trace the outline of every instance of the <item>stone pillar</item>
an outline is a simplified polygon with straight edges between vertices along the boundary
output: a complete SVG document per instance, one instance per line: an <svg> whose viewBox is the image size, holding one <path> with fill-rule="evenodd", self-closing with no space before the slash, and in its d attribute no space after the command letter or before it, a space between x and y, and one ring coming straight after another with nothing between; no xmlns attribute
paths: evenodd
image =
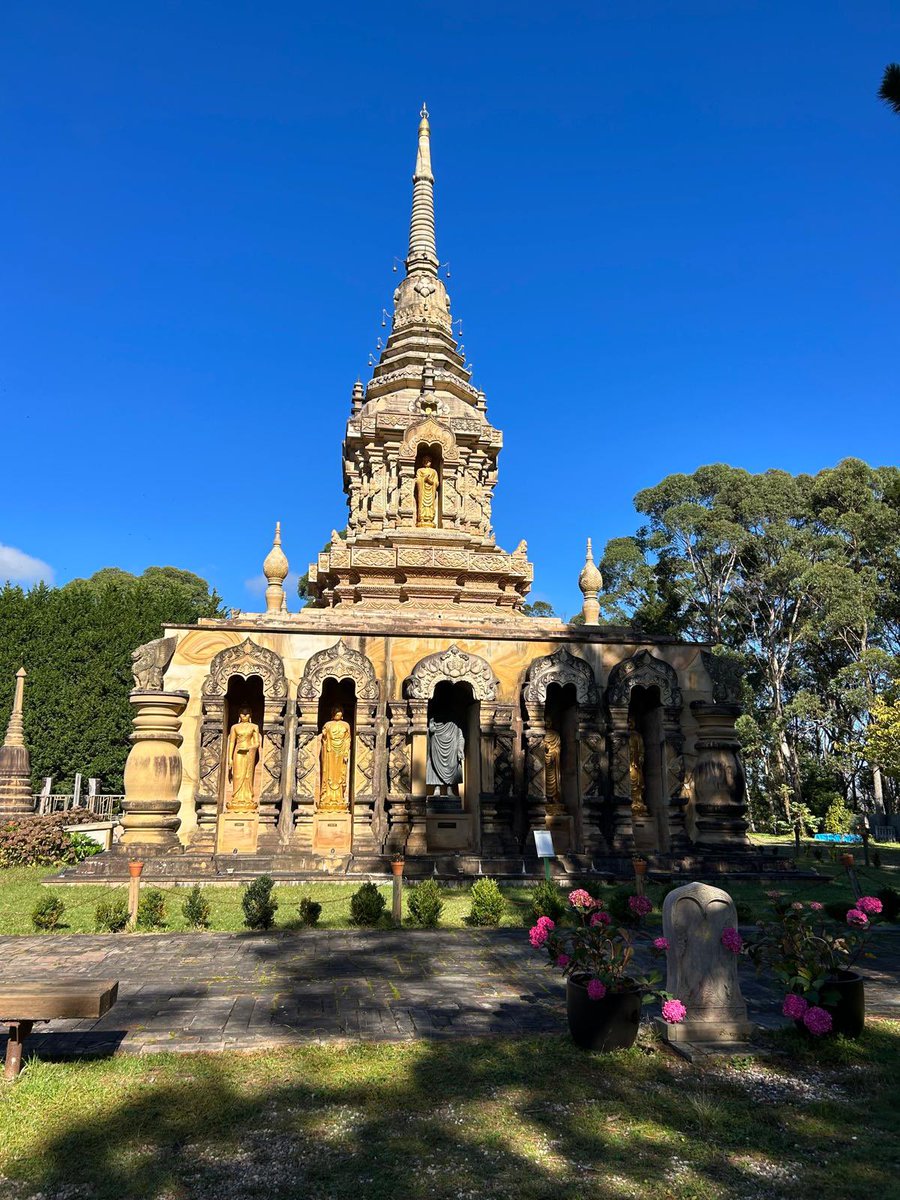
<svg viewBox="0 0 900 1200"><path fill-rule="evenodd" d="M261 733L260 761L258 770L259 788L258 808L259 822L259 849L274 850L278 842L278 825L280 813L285 736L284 725L285 703L283 699L267 699L264 703L263 727Z"/></svg>
<svg viewBox="0 0 900 1200"><path fill-rule="evenodd" d="M577 741L579 785L581 818L581 840L585 853L602 852L606 847L603 824L608 778L605 737L602 731L599 713L595 705L577 707Z"/></svg>
<svg viewBox="0 0 900 1200"><path fill-rule="evenodd" d="M685 822L685 808L687 801L685 785L685 771L683 755L684 737L681 725L681 706L665 706L663 710L664 754L664 787L663 792L667 807L669 853L676 855L685 853L689 847Z"/></svg>
<svg viewBox="0 0 900 1200"><path fill-rule="evenodd" d="M376 781L375 777L377 704L359 700L356 705L355 752L353 799L352 849L355 855L375 855L378 849L373 833L373 820L376 798Z"/></svg>
<svg viewBox="0 0 900 1200"><path fill-rule="evenodd" d="M316 791L318 784L319 757L318 722L318 700L298 700L298 712L296 725L293 833L292 844L295 849L308 853L312 851Z"/></svg>
<svg viewBox="0 0 900 1200"><path fill-rule="evenodd" d="M617 707L610 710L610 740L612 793L609 838L612 850L617 853L631 853L634 846L632 818L632 798L631 793L628 709Z"/></svg>
<svg viewBox="0 0 900 1200"><path fill-rule="evenodd" d="M212 852L215 848L222 770L224 729L224 697L210 697L203 700L200 740L199 773L196 797L197 828L191 842L192 850Z"/></svg>
<svg viewBox="0 0 900 1200"><path fill-rule="evenodd" d="M735 730L735 722L742 710L737 704L719 704L695 701L690 706L699 727L695 745L696 757L693 772L697 843L701 849L742 850L748 847L745 778L740 756L740 743Z"/></svg>
<svg viewBox="0 0 900 1200"><path fill-rule="evenodd" d="M405 853L410 826L409 821L409 807L411 784L409 721L404 706L391 704L388 737L388 792L387 801L389 825L386 848L386 853L397 854Z"/></svg>
<svg viewBox="0 0 900 1200"><path fill-rule="evenodd" d="M515 853L516 841L512 828L511 796L513 781L513 711L511 706L481 702L481 730L482 788L480 796L481 838L481 853L487 857Z"/></svg>
<svg viewBox="0 0 900 1200"><path fill-rule="evenodd" d="M524 731L525 747L525 780L526 786L528 831L546 828L547 805L546 800L544 752L545 724L544 704L526 704L526 723Z"/></svg>
<svg viewBox="0 0 900 1200"><path fill-rule="evenodd" d="M23 666L16 675L13 705L4 742L0 750L0 816L30 815L35 810L30 774L30 754L24 739L23 706L26 672Z"/></svg>
<svg viewBox="0 0 900 1200"><path fill-rule="evenodd" d="M132 743L124 771L125 798L123 802L122 835L121 844L129 848L140 845L163 851L181 849L177 834L180 823L178 794L182 776L180 719L189 697L187 692L178 691L169 693L136 689L128 697L134 708Z"/></svg>
<svg viewBox="0 0 900 1200"><path fill-rule="evenodd" d="M664 1037L671 1042L715 1043L740 1041L748 1037L752 1028L740 987L737 970L739 956L721 944L723 929L738 927L735 905L727 892L707 884L692 882L668 893L663 905L663 935L668 939L666 991L681 1001L687 1009L686 1021L677 1025L659 1024Z"/></svg>
<svg viewBox="0 0 900 1200"><path fill-rule="evenodd" d="M427 799L426 784L428 700L412 699L407 702L410 724L412 777L409 804L409 816L410 826L406 849L407 855L427 854Z"/></svg>

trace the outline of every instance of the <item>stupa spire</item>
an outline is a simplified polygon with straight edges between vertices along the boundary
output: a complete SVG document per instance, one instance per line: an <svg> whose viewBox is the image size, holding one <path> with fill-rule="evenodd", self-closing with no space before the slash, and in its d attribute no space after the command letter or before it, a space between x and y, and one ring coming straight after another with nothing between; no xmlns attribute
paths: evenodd
<svg viewBox="0 0 900 1200"><path fill-rule="evenodd" d="M417 272L436 276L439 264L436 248L434 206L434 179L431 162L429 113L423 102L418 129L418 144L415 171L413 178L413 197L408 256L406 261L407 275Z"/></svg>

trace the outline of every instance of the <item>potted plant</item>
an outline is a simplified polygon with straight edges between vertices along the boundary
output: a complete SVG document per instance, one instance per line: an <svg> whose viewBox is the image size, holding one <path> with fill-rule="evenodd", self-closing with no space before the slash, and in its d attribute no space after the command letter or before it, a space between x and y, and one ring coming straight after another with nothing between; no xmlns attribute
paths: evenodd
<svg viewBox="0 0 900 1200"><path fill-rule="evenodd" d="M865 947L870 929L881 913L883 903L876 897L862 896L848 908L843 924L829 917L822 903L793 901L778 892L770 892L771 912L759 923L756 933L749 936L745 949L759 971L764 968L772 972L784 988L783 1014L794 1021L798 1029L814 1037L832 1033L855 1038L862 1032L865 1012L864 982L854 968Z"/></svg>
<svg viewBox="0 0 900 1200"><path fill-rule="evenodd" d="M390 864L392 872L394 876L402 876L404 871L405 861L404 855L399 853L391 856Z"/></svg>
<svg viewBox="0 0 900 1200"><path fill-rule="evenodd" d="M634 962L635 943L646 939L655 958L664 956L669 946L664 938L655 937L640 928L630 929L615 927L603 903L579 887L569 894L566 913L558 924L548 917L541 917L529 932L530 945L547 953L551 966L561 970L566 979L567 1017L572 1038L581 1048L607 1051L629 1048L637 1038L641 1007L656 998L663 1000L662 1015L669 1023L681 1023L686 1015L685 1005L660 989L661 971L644 974L637 971ZM650 899L633 894L627 902L637 924L653 909Z"/></svg>

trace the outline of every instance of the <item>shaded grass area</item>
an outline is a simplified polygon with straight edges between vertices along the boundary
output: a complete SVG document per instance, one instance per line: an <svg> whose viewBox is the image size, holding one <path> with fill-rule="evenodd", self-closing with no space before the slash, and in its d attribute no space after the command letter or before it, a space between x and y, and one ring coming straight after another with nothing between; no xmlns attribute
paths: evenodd
<svg viewBox="0 0 900 1200"><path fill-rule="evenodd" d="M16 1085L0 1091L0 1190L11 1199L80 1197L165 1196L167 1200L312 1197L322 1200L409 1198L413 1200L543 1200L550 1197L661 1197L665 1200L747 1200L785 1196L837 1200L896 1195L896 1151L900 1102L900 1024L873 1020L860 1041L805 1044L792 1032L773 1036L771 1059L718 1060L700 1068L682 1063L645 1036L634 1049L613 1055L585 1055L564 1038L318 1046L242 1056L166 1055L76 1063L33 1062Z"/></svg>

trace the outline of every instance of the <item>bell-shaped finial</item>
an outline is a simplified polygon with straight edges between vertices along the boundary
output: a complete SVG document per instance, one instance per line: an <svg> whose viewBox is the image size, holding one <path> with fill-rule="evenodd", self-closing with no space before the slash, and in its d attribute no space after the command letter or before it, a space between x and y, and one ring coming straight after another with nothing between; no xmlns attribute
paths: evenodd
<svg viewBox="0 0 900 1200"><path fill-rule="evenodd" d="M580 573L578 583L583 596L582 612L585 624L597 624L599 620L600 608L598 596L602 583L602 576L593 559L591 539L588 537L585 563Z"/></svg>
<svg viewBox="0 0 900 1200"><path fill-rule="evenodd" d="M289 571L289 564L281 546L280 520L276 525L272 547L265 559L263 565L263 571L267 581L266 596L266 612L271 615L286 611L286 597L283 585Z"/></svg>

